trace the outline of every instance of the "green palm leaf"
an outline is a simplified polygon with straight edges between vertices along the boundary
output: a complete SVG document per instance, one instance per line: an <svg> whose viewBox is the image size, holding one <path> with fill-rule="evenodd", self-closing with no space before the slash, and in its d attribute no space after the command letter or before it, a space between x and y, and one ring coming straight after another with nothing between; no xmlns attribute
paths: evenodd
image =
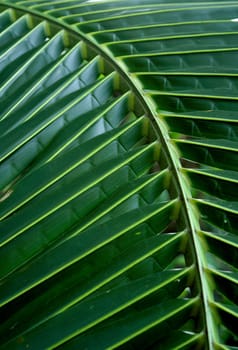
<svg viewBox="0 0 238 350"><path fill-rule="evenodd" d="M238 142L237 113L237 28L238 6L235 1L184 1L180 3L157 0L51 1L43 0L29 1L0 1L0 131L0 242L1 250L0 281L1 349L234 349L238 348L237 320L238 316L237 231L237 146Z"/></svg>

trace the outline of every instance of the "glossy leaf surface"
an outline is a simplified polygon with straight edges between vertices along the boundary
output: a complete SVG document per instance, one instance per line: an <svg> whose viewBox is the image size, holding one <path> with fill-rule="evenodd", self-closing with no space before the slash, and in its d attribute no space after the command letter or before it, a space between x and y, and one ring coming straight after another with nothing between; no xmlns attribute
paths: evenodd
<svg viewBox="0 0 238 350"><path fill-rule="evenodd" d="M181 3L158 0L52 1L9 1L0 1L0 132L0 251L1 349L223 349L238 348L237 327L238 309L237 202L237 151L238 139L237 116L237 27L238 7L235 1L185 1Z"/></svg>

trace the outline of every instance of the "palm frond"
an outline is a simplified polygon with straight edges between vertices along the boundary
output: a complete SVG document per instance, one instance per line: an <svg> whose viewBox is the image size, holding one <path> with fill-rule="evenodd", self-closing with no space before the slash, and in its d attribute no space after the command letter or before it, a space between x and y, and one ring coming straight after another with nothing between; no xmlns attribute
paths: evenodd
<svg viewBox="0 0 238 350"><path fill-rule="evenodd" d="M149 0L61 1L9 1L0 1L0 97L1 101L0 124L0 183L1 275L0 294L2 323L0 327L1 349L49 348L76 349L235 349L238 345L236 322L238 316L237 291L237 147L237 27L238 7L235 1L185 1L181 3Z"/></svg>

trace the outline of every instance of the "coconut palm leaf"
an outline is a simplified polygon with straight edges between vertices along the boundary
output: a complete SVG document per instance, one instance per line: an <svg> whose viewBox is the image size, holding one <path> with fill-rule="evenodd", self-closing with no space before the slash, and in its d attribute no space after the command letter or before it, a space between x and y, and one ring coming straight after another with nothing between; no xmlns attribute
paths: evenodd
<svg viewBox="0 0 238 350"><path fill-rule="evenodd" d="M0 284L0 349L229 349L238 349L238 267L237 192L238 188L237 65L238 4L234 1L184 1L180 3L161 0L77 0L37 1L1 0L0 5L0 145L0 243L1 247Z"/></svg>

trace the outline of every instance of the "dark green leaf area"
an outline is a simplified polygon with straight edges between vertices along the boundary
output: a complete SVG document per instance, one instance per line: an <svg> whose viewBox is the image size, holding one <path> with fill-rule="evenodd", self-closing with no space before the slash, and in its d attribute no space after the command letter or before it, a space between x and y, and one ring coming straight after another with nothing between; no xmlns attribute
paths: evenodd
<svg viewBox="0 0 238 350"><path fill-rule="evenodd" d="M36 52L42 48L45 42L46 37L45 35L44 24L41 23L30 32L27 36L28 40L23 40L25 41L20 40L2 55L0 66L1 76L1 84L5 83L8 79L10 74L17 72L17 67L25 64Z"/></svg>
<svg viewBox="0 0 238 350"><path fill-rule="evenodd" d="M22 125L19 126L4 137L3 144L3 151L1 155L3 159L12 154L13 154L8 160L5 164L5 169L10 169L15 166L15 169L18 168L18 171L23 170L26 166L22 166L18 159L20 155L25 153L26 165L30 164L34 159L42 150L42 148L45 148L60 130L64 124L64 119L67 115L60 113L60 105L58 111L59 115L56 115L55 107L47 107L50 109L45 111L41 111L40 116L29 120L24 124L24 128ZM68 103L62 100L62 108L65 108L65 104ZM68 96L69 101L72 102L73 96ZM78 98L78 90L75 94L75 98L79 99ZM35 151L35 153L31 154L32 147ZM78 110L81 107L77 105ZM17 150L20 148L19 152Z"/></svg>
<svg viewBox="0 0 238 350"><path fill-rule="evenodd" d="M91 34L97 41L101 44L123 41L127 41L150 40L154 38L160 39L177 37L178 39L189 34L192 36L198 34L208 33L211 34L215 32L222 34L225 32L230 32L238 30L237 29L235 22L223 21L212 23L201 21L199 22L188 22L171 25L166 25L144 26L143 31L143 38L142 36L141 27L132 27L127 30L118 28L117 30L101 31ZM161 71L162 63L164 57L158 56L147 58L147 61L151 60L150 70L146 63L146 59L142 58L138 58L139 61L144 63L142 71L146 72L153 71ZM206 55L202 55L201 61L196 62L195 58L190 61L190 65L197 63L196 68L199 68L205 60ZM176 72L181 71L182 65L178 64L174 69ZM173 56L167 56L167 63L173 59ZM192 53L187 56L199 56L199 53ZM186 62L186 56L180 55L181 59ZM134 71L135 67L129 65L130 69ZM213 67L205 66L208 70ZM55 16L57 12L53 12ZM219 52L217 56L221 55ZM216 53L213 54L216 56Z"/></svg>
<svg viewBox="0 0 238 350"><path fill-rule="evenodd" d="M194 350L225 350L237 348L238 243L237 156L238 142L237 105L237 36L238 4L234 1L213 0L209 1L123 0L90 1L84 0L54 1L44 0L0 0L0 246L1 250L0 279L0 349L49 349Z"/></svg>
<svg viewBox="0 0 238 350"><path fill-rule="evenodd" d="M238 183L232 182L225 178L220 178L209 176L209 172L207 174L205 169L203 173L199 170L197 173L194 171L189 172L188 174L191 180L192 186L194 190L193 195L203 199L206 198L206 194L212 195L212 196L231 201L235 201L237 197L236 194L238 191Z"/></svg>
<svg viewBox="0 0 238 350"><path fill-rule="evenodd" d="M1 205L2 209L2 218L10 215L4 207L9 203L9 213L14 205L16 207L19 202L25 202L25 198L29 197L30 199L40 193L45 189L50 188L51 185L59 186L61 184L59 180L66 182L68 178L71 178L69 182L76 179L79 174L83 175L94 167L106 161L116 162L116 157L120 156L125 159L124 164L128 158L127 164L132 159L131 154L127 154L125 150L129 150L142 139L141 131L142 125L142 120L129 126L116 130L112 130L87 141L70 150L59 158L45 164L34 172L33 172L20 183L13 188L12 196L9 197L5 203ZM138 152L139 155L144 152ZM39 178L36 184L36 178ZM108 166L110 168L110 162ZM133 129L131 133L131 128Z"/></svg>
<svg viewBox="0 0 238 350"><path fill-rule="evenodd" d="M237 275L238 277L237 270L235 271L237 272L232 272L232 268L230 266L230 271L222 271L224 270L218 271L214 271L213 274L215 282L219 288L218 289L220 294L217 296L217 300L223 301L225 302L229 301L230 303L234 305L237 301L238 290Z"/></svg>
<svg viewBox="0 0 238 350"><path fill-rule="evenodd" d="M10 10L7 10L1 13L0 14L0 31L2 32L6 29L7 29L10 24L11 26L12 21L11 20L11 15Z"/></svg>
<svg viewBox="0 0 238 350"><path fill-rule="evenodd" d="M154 273L153 279L156 284L157 279L156 275L163 268L162 266L165 262L164 256L170 256L170 260L176 257L180 243L180 239L175 236L161 236L141 241L138 231L133 230L127 239L132 238L131 244L134 246L134 254L130 253L130 247L120 254L114 243L91 255L86 259L63 271L60 275L45 283L37 289L30 291L26 295L22 297L22 301L14 302L5 307L5 317L13 313L8 310L13 308L16 315L9 319L6 324L2 326L3 331L7 325L10 329L19 317L23 317L30 313L29 324L20 325L12 332L17 332L23 327L30 327L34 318L36 323L41 322L57 312L61 309L76 303L92 293L100 294L102 287L105 292L109 289L116 285L126 285L128 280L136 280ZM180 287L169 287L165 292L159 291L157 297L147 296L154 302L174 293L179 294L186 286L185 270L175 272L181 275L180 282ZM172 275L165 273L168 279L168 283L173 281ZM44 309L41 308L42 303L48 306ZM144 226L144 232L148 232L148 227ZM23 299L25 305L23 309L21 307ZM124 237L119 240L118 244L121 242ZM168 248L166 242L170 242ZM145 303L142 309L147 305ZM128 271L126 277L125 272ZM15 311L19 308L18 312Z"/></svg>
<svg viewBox="0 0 238 350"><path fill-rule="evenodd" d="M141 222L161 211L164 216L172 209L171 206L164 209L157 208L155 205L143 210L142 208L132 211L119 218L125 222L117 224L117 220L112 220L102 225L98 224L98 228L92 228L87 231L69 239L57 246L46 255L46 253L40 258L27 265L24 273L20 270L11 276L7 277L6 281L1 286L2 291L1 296L3 298L11 298L11 290L16 289L14 293L25 290L25 288L52 275L80 260L86 255L86 256L96 250L101 246L121 235L131 227L136 226ZM43 268L40 274L37 271L40 264L41 266L41 259L45 264L45 272ZM111 232L110 228L113 223L116 227ZM66 258L62 259L62 254L64 254ZM98 231L98 237L94 235ZM166 219L168 225L168 216ZM51 259L53 255L55 258ZM26 274L25 278L22 277ZM138 222L135 220L138 218ZM101 232L104 232L103 236ZM151 214L149 211L150 208Z"/></svg>
<svg viewBox="0 0 238 350"><path fill-rule="evenodd" d="M2 254L6 259L6 263L2 267L4 274L10 267L10 270L25 260L40 252L57 239L80 232L88 226L99 220L106 221L114 216L115 218L134 209L144 207L149 204L163 202L166 204L169 198L168 192L162 187L166 178L166 172L160 176L143 176L135 181L135 173L127 166L119 167L118 171L108 177L103 175L111 168L109 165L121 165L119 158L115 161L101 165L102 175L100 176L100 169L98 166L98 172L86 172L85 177L81 173L81 182L76 178L75 182L69 182L69 188L75 192L74 198L65 192L66 186L60 186L54 196L55 200L67 196L66 202L58 202L52 207L53 201L47 203L51 206L51 214L46 212L46 206L45 202L46 194L44 193L35 202L37 211L29 212L29 208L33 206L31 202L20 210L14 215L2 221L2 227L9 225L8 233L9 241L2 248ZM15 227L15 231L11 230L11 221L17 223L17 219L21 226ZM19 251L19 254L11 254L11 250L13 246ZM144 161L137 165L147 166L144 156L139 158ZM95 175L101 180L97 185L95 181ZM90 184L94 183L94 187L89 186L85 188L86 183ZM77 186L82 188L75 193ZM34 239L30 239L34 231ZM28 226L26 220L27 216L29 221ZM125 184L129 177L129 184ZM122 157L123 161L127 158ZM39 227L36 222L40 223ZM62 217L59 213L63 213Z"/></svg>
<svg viewBox="0 0 238 350"><path fill-rule="evenodd" d="M198 37L188 38L184 37L180 38L172 37L168 39L167 38L157 39L145 41L137 41L126 43L120 43L120 45L108 45L114 56L127 56L139 54L142 52L146 55L159 54L178 53L182 51L184 53L194 51L196 51L197 45L199 44L200 49L205 51L210 50L217 48L217 46L222 45L227 48L233 48L236 44L236 36L232 34L221 37L211 35L211 37L207 36L203 37Z"/></svg>
<svg viewBox="0 0 238 350"><path fill-rule="evenodd" d="M106 347L117 348L122 350L127 349L134 349L141 347L154 349L163 348L160 346L177 346L182 349L182 348L189 349L187 344L196 343L196 340L194 334L186 334L182 332L174 332L173 329L180 328L183 314L189 313L189 309L184 309L177 318L170 317L167 321L165 316L163 321L156 326L156 320L153 322L151 318L146 317L149 312L148 308L145 313L144 311L131 312L131 316L120 317L104 322L100 326L96 327L91 331L86 332L72 340L59 346L59 349L77 349L77 344L79 344L90 349L95 349L96 345L99 349L103 349ZM160 315L160 307L154 306L158 316ZM152 325L146 324L146 321L150 321ZM138 324L134 321L138 319L139 320ZM172 342L167 341L171 337ZM141 324L144 318L145 323Z"/></svg>
<svg viewBox="0 0 238 350"><path fill-rule="evenodd" d="M154 24L158 25L169 24L173 24L198 21L199 23L206 20L215 19L234 18L236 14L237 9L231 6L224 7L219 5L214 8L202 5L198 8L194 9L191 3L189 4L183 4L171 3L173 4L170 10L160 11L158 7L156 11L147 10L137 12L136 15L132 16L127 8L129 3L124 2L125 11L124 16L120 15L110 17L110 14L107 14L102 13L102 17L106 15L108 16L108 18L94 18L90 23L83 22L83 17L79 10L77 16L65 18L66 23L77 24L81 31L88 33L89 32L101 31L109 29L128 28L139 27L143 22L143 26L148 25L152 26ZM143 47L141 44L140 49L143 53ZM196 6L199 4L195 3L193 4ZM171 46L171 50L172 52L173 44ZM69 15L70 12L66 13ZM192 39L191 44L192 46Z"/></svg>
<svg viewBox="0 0 238 350"><path fill-rule="evenodd" d="M16 43L19 37L26 34L29 29L29 26L28 28L26 17L25 18L21 18L15 22L15 23L10 26L9 30L5 31L4 30L2 34L1 32L1 41L0 54L1 54L11 46L12 42ZM3 19L1 15L1 19L4 23L4 17Z"/></svg>
<svg viewBox="0 0 238 350"><path fill-rule="evenodd" d="M201 211L201 225L202 227L206 227L207 222L209 226L212 225L212 231L222 230L222 231L236 235L237 235L238 232L237 227L237 221L236 214L215 206L210 205L200 202L199 201L198 206Z"/></svg>
<svg viewBox="0 0 238 350"><path fill-rule="evenodd" d="M217 120L213 121L203 120L193 120L185 118L181 118L177 117L177 118L170 117L165 120L169 124L171 132L181 133L181 138L192 139L196 140L196 138L203 137L209 139L226 139L232 141L237 141L238 137L238 126L236 123L226 122L218 122Z"/></svg>
<svg viewBox="0 0 238 350"><path fill-rule="evenodd" d="M153 350L160 349L158 350L167 349L178 349L185 350L202 349L204 346L204 340L205 340L203 332L199 333L192 332L175 331L175 332L170 330L170 331L167 335L167 332L164 337L157 342L155 342L151 348ZM146 348L146 338L145 341L145 345L144 345ZM133 349L136 349L135 345ZM140 343L136 344L139 346Z"/></svg>
<svg viewBox="0 0 238 350"><path fill-rule="evenodd" d="M82 303L75 307L68 310L61 315L56 316L54 319L48 321L48 325L40 325L37 328L22 335L24 342L20 347L24 348L25 344L33 345L40 349L42 345L46 347L59 345L63 343L67 340L85 331L91 327L113 315L117 310L119 311L125 307L125 303L132 302L128 297L127 291L124 286L122 290L112 290L110 299L104 294ZM127 320L133 321L133 327L130 331L130 337L133 337L133 333L140 333L148 328L152 328L155 324L160 324L160 330L163 332L167 331L173 327L175 329L181 325L181 321L185 315L190 315L195 302L194 300L178 300L174 299L153 307L140 311L136 311L133 316L127 315L126 320L123 317L121 324L125 324ZM14 349L19 347L16 338L5 346L10 346ZM118 335L122 337L124 332L127 332L128 327L123 327ZM130 297L139 298L140 296L139 291L134 292ZM39 339L39 336L43 338L40 346L37 345L36 339ZM84 315L84 318L77 317L80 313ZM61 334L56 330L60 327L62 330ZM138 322L135 323L135 317ZM104 307L100 308L103 303ZM7 348L2 346L2 349Z"/></svg>
<svg viewBox="0 0 238 350"><path fill-rule="evenodd" d="M7 116L0 122L4 129L4 134L15 128L33 115L36 115L37 110L42 109L44 102L48 102L48 104L52 104L52 99L55 93L61 91L64 85L68 85L73 80L80 69L84 66L86 62L82 60L80 48L78 44L69 51L63 46L63 36L58 34L54 40L55 40L60 47L56 49L54 44L49 53L51 55L46 57L46 50L37 54L34 60L21 69L17 75L13 75L3 89L4 97L4 102L7 94L9 100L13 98L12 93L17 103L13 104L7 101L5 111L3 110ZM35 80L29 81L29 73ZM40 67L41 73L38 73ZM21 79L18 78L20 74ZM50 39L48 46L51 42Z"/></svg>
<svg viewBox="0 0 238 350"><path fill-rule="evenodd" d="M59 164L65 163L70 172L73 162L77 164L78 157L74 161L74 158L77 153L82 154L83 150L81 144L92 139L95 136L102 134L107 131L109 131L114 127L118 127L120 123L127 122L128 110L128 100L126 96L112 106L104 105L94 109L96 116L93 115L92 111L85 113L85 108L82 108L88 100L90 103L90 98L87 97L80 109L81 113L75 115L75 119L63 128L63 124L59 128L55 128L53 124L50 128L50 132L45 132L48 139L47 144L42 148L41 146L32 166L31 167L38 166L45 163L46 161L62 154L70 149L80 145L80 148L76 149L72 154L68 154L62 158L62 162L59 160L55 162L47 164L37 174L41 174L45 178L44 168L49 174L51 180L54 175L56 177L60 170ZM36 176L41 179L41 176L35 175L31 174L29 178L27 177L19 187L24 188L27 194L32 187L37 186L35 180ZM90 157L103 147L113 141L107 136L102 139L97 139L99 142L99 146L95 140L93 143L96 149L88 153ZM36 137L34 138L23 147L29 151L31 150L33 144L39 145L43 139L41 133ZM14 169L10 161L11 159L6 161L6 165L2 165L4 171ZM25 133L19 128L24 140L27 141ZM23 153L21 150L13 156L13 160L16 159L19 153ZM85 158L88 151L88 149L83 153ZM38 128L39 125L39 119L35 123ZM100 140L104 142L99 149L100 144ZM64 164L63 166L61 173L64 174ZM5 137L6 141L9 142L8 137ZM53 174L52 168L56 168ZM6 172L4 177L8 179ZM31 127L28 132L32 133ZM18 138L15 142L19 143ZM16 169L16 160L14 166ZM14 132L11 134L15 137ZM108 139L108 143L104 141ZM44 180L46 183L47 179Z"/></svg>
<svg viewBox="0 0 238 350"><path fill-rule="evenodd" d="M232 335L232 338L228 341L234 344L231 345L238 345L237 332L237 327L238 309L236 305L223 304L223 305L216 303L215 306L217 307L219 314L222 319L224 323L223 324L228 330Z"/></svg>
<svg viewBox="0 0 238 350"><path fill-rule="evenodd" d="M189 74L211 74L215 75L219 70L219 73L237 73L237 65L233 59L237 57L237 51L231 51L233 52L227 51L215 52L192 52L184 54L182 53L175 54L151 55L145 55L144 57L134 56L125 58L124 60L131 72L139 73L158 72L162 74L167 73L178 75ZM211 25L211 23L199 22L199 24L192 24L193 28L197 25L201 28L201 26ZM177 32L183 25L178 26L172 26L166 27ZM230 22L224 22L225 25L230 25ZM188 29L189 23L184 24ZM154 29L158 34L158 27ZM127 30L123 34L128 35ZM146 80L145 86L149 83ZM107 33L103 33L102 35L107 35ZM222 25L220 22L219 27ZM164 28L163 26L160 30Z"/></svg>
<svg viewBox="0 0 238 350"><path fill-rule="evenodd" d="M64 181L63 184L65 187L63 192L62 183L56 185L48 189L35 200L33 204L30 203L24 207L13 216L10 216L1 222L2 230L6 235L2 236L2 242L4 243L18 236L32 226L45 219L51 214L55 213L63 207L68 209L71 214L73 219L75 215L83 217L85 214L85 208L83 205L81 215L79 211L81 200L88 190L99 187L100 191L103 191L101 195L101 200L105 199L105 194L103 194L104 181L111 175L110 170L113 169L112 173L124 167L129 165L128 163L141 154L140 159L144 161L142 163L137 160L137 164L132 162L130 165L132 170L135 170L140 171L147 165L144 160L151 161L151 155L152 147L146 149L135 152L131 152L131 157L123 156L109 161L99 167L98 168L98 172L86 172L87 177L83 176L80 183L76 177L73 181ZM48 197L54 194L50 201ZM36 210L32 211L32 205L33 205ZM14 228L11 223L14 221ZM24 219L22 216L24 212Z"/></svg>
<svg viewBox="0 0 238 350"><path fill-rule="evenodd" d="M212 167L220 168L223 169L223 168L234 171L237 171L237 157L236 144L232 145L231 142L226 149L222 147L222 141L221 144L221 148L215 145L209 144L202 145L203 142L199 143L189 143L178 141L180 151L183 155L183 158L195 162ZM228 153L228 148L230 150Z"/></svg>
<svg viewBox="0 0 238 350"><path fill-rule="evenodd" d="M161 99L161 96L154 94L153 97L163 114L172 113L179 116L182 115L185 117L196 117L200 119L206 118L230 120L237 121L237 100L230 98L216 98L216 96L203 95L197 96L193 94L189 96L185 94L180 96L179 94L169 95L164 95Z"/></svg>
<svg viewBox="0 0 238 350"><path fill-rule="evenodd" d="M221 235L217 237L221 239L217 239L216 235L213 238L211 234L211 236L207 236L206 239L209 245L209 251L210 251L217 256L232 266L237 269L238 267L238 252L237 250L238 238L236 244L237 245L233 244L231 245L228 239L226 239L226 234L222 237ZM222 240L223 237L223 242Z"/></svg>
<svg viewBox="0 0 238 350"><path fill-rule="evenodd" d="M212 77L202 76L192 76L192 75L183 77L170 75L165 76L161 75L153 75L149 74L150 78L148 81L148 75L140 75L140 79L143 84L146 91L150 91L151 94L166 95L189 95L192 97L197 95L208 96L213 96L215 97L220 96L224 99L226 97L235 97L236 95L237 85L236 78L230 77L222 77L216 76Z"/></svg>

